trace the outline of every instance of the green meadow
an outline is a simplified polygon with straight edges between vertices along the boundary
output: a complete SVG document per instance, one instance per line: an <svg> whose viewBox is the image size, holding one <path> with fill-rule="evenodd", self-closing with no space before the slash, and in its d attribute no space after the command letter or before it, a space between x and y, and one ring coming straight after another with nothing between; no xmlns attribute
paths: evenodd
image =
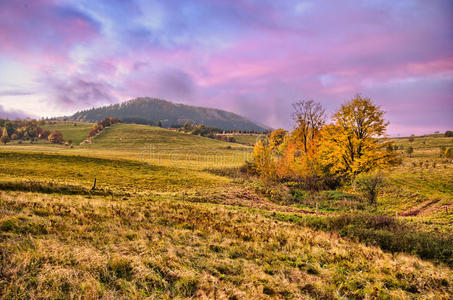
<svg viewBox="0 0 453 300"><path fill-rule="evenodd" d="M78 122L70 121L65 122L59 122L55 124L46 124L41 128L52 132L58 129L63 135L66 140L71 140L73 144L78 145L84 140L85 140L89 132L93 126L93 124L87 123Z"/></svg>
<svg viewBox="0 0 453 300"><path fill-rule="evenodd" d="M89 143L81 144L94 124L58 122L44 129L61 131L65 139L71 139L74 147L46 144L46 142L0 145L0 297L6 299L117 299L169 298L232 299L309 299L356 298L410 299L414 298L449 299L453 293L453 163L440 156L440 146L453 146L453 140L440 135L393 139L404 162L385 172L386 185L375 207L360 200L350 187L316 193L291 188L280 191L281 197L272 198L262 195L258 179L243 174L241 167L250 158L255 135L238 136L235 144L145 125L117 124L106 128ZM415 149L410 158L406 151L410 145Z"/></svg>

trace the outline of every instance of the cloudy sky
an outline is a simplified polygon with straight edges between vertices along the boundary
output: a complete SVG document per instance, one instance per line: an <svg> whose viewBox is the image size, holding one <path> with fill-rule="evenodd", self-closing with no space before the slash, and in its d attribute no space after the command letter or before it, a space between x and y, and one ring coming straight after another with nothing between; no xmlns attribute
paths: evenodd
<svg viewBox="0 0 453 300"><path fill-rule="evenodd" d="M70 114L80 109L118 102L141 96L156 97L182 103L226 109L273 127L290 127L291 103L301 99L316 99L332 112L356 93L370 97L387 111L386 117L392 123L388 131L392 135L426 133L453 128L453 0L387 1L340 1L194 0L136 1L50 0L0 0L0 116L12 118L30 115L39 117Z"/></svg>

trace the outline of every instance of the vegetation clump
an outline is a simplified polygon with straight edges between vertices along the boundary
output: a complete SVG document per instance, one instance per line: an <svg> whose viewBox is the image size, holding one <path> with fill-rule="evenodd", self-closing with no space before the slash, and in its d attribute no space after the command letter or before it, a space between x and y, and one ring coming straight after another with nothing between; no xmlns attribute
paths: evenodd
<svg viewBox="0 0 453 300"><path fill-rule="evenodd" d="M22 120L17 120L13 121L5 119L0 119L0 126L2 133L0 140L1 143L5 144L11 141L21 141L30 140L32 141L40 139L47 139L50 134L50 131L42 128L46 122L43 120L39 121L30 119Z"/></svg>
<svg viewBox="0 0 453 300"><path fill-rule="evenodd" d="M384 177L380 174L359 174L355 179L354 185L356 189L366 201L368 201L370 205L376 205L378 195L382 188L384 184Z"/></svg>
<svg viewBox="0 0 453 300"><path fill-rule="evenodd" d="M288 181L297 181L307 189L317 190L329 187L331 188L354 179L357 175L379 169L383 169L401 162L392 143L378 138L384 136L388 123L384 121L382 110L373 104L370 99L358 95L353 99L345 104L333 115L331 124L326 124L326 113L320 104L313 101L301 101L294 105L294 119L296 123L294 130L288 134L279 128L271 134L270 141L260 141L255 144L253 159L254 172L258 173L263 182L279 180Z"/></svg>
<svg viewBox="0 0 453 300"><path fill-rule="evenodd" d="M393 253L402 252L418 255L420 258L432 260L439 263L445 263L453 268L453 237L451 234L441 235L417 230L414 226L404 222L399 221L397 218L393 217L360 213L352 214L348 213L337 216L318 217L314 216L310 216L299 218L297 217L293 218L283 214L276 217L281 220L288 220L306 226L330 232L337 232L343 237L361 241L369 245L374 245L378 246L382 249Z"/></svg>
<svg viewBox="0 0 453 300"><path fill-rule="evenodd" d="M55 144L62 144L64 141L63 136L61 132L57 130L56 130L48 136L48 139L50 143Z"/></svg>
<svg viewBox="0 0 453 300"><path fill-rule="evenodd" d="M91 131L89 132L88 137L89 138L91 138L100 133L103 129L112 125L115 124L119 123L121 121L117 118L108 117L101 121L100 121L94 125Z"/></svg>

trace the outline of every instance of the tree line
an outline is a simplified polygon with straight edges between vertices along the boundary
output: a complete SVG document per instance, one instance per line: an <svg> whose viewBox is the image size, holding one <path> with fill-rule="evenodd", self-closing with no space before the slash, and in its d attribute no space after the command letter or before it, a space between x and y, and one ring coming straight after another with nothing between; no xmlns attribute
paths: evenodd
<svg viewBox="0 0 453 300"><path fill-rule="evenodd" d="M108 117L100 121L93 125L93 127L90 131L88 135L88 138L92 138L93 137L99 133L105 128L110 126L114 124L120 123L120 120L117 118Z"/></svg>
<svg viewBox="0 0 453 300"><path fill-rule="evenodd" d="M384 139L387 127L389 123L384 120L384 113L380 107L372 103L371 99L357 94L353 99L341 106L331 117L329 123L326 112L322 105L312 100L299 101L293 105L293 119L295 123L294 129L290 131L279 129L275 130L264 139L259 140L254 147L252 161L248 163L247 168L249 172L259 175L265 186L275 182L296 182L302 187L309 190L318 190L328 188L335 188L346 182L350 182L365 174L400 163L401 159L397 154L392 143ZM379 184L375 179L369 181L370 186Z"/></svg>
<svg viewBox="0 0 453 300"><path fill-rule="evenodd" d="M47 139L50 143L58 144L62 144L64 141L62 133L56 129L53 133L40 127L47 123L43 120L36 120L32 119L20 120L16 120L0 119L0 123L1 133L0 142L4 144L16 140L20 141L30 140L31 142L36 141L40 139L45 140ZM66 141L70 144L72 141Z"/></svg>

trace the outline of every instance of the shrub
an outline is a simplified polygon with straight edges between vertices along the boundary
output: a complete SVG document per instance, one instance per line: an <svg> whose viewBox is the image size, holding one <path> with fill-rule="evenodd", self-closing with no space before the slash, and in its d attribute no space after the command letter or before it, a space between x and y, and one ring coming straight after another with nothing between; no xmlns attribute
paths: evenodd
<svg viewBox="0 0 453 300"><path fill-rule="evenodd" d="M6 135L7 136L3 135L2 135L0 139L0 142L4 144L8 143L10 140L10 138Z"/></svg>
<svg viewBox="0 0 453 300"><path fill-rule="evenodd" d="M411 146L410 146L406 149L406 152L409 156L410 158L411 156L414 151L413 147Z"/></svg>
<svg viewBox="0 0 453 300"><path fill-rule="evenodd" d="M448 159L452 159L453 157L453 149L452 147L448 147L448 149L447 147L444 153L444 157Z"/></svg>
<svg viewBox="0 0 453 300"><path fill-rule="evenodd" d="M92 137L95 136L98 131L98 130L97 126L96 128L94 128L89 132L88 137Z"/></svg>
<svg viewBox="0 0 453 300"><path fill-rule="evenodd" d="M286 215L277 215L279 220L295 222L299 224L320 230L337 232L343 237L360 240L360 241L370 245L376 245L386 251L395 252L403 252L417 255L423 259L430 259L438 262L442 262L453 267L453 235L441 236L428 232L421 232L411 225L403 223L393 217L363 214L346 214L337 216L325 217L306 216L303 219L299 217L290 218Z"/></svg>
<svg viewBox="0 0 453 300"><path fill-rule="evenodd" d="M8 143L10 140L10 139L6 126L4 129L3 127L2 135L0 139L0 142L4 144Z"/></svg>
<svg viewBox="0 0 453 300"><path fill-rule="evenodd" d="M44 130L39 134L39 138L45 139L49 138L47 137L52 133L48 130Z"/></svg>
<svg viewBox="0 0 453 300"><path fill-rule="evenodd" d="M355 187L360 194L365 199L371 204L376 205L378 195L381 189L384 184L384 180L381 174L360 174L355 180Z"/></svg>
<svg viewBox="0 0 453 300"><path fill-rule="evenodd" d="M445 134L446 137L453 137L453 131L446 131Z"/></svg>
<svg viewBox="0 0 453 300"><path fill-rule="evenodd" d="M63 136L61 132L57 130L56 129L53 133L48 136L48 139L50 143L57 144L62 144L64 140L63 141Z"/></svg>

